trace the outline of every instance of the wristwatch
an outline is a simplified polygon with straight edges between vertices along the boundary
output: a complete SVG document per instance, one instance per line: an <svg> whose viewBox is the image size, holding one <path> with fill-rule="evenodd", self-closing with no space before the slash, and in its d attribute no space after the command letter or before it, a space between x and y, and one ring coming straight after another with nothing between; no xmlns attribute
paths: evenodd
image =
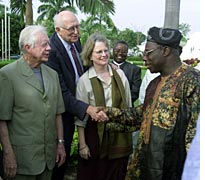
<svg viewBox="0 0 205 180"><path fill-rule="evenodd" d="M64 139L58 139L58 143L64 143Z"/></svg>

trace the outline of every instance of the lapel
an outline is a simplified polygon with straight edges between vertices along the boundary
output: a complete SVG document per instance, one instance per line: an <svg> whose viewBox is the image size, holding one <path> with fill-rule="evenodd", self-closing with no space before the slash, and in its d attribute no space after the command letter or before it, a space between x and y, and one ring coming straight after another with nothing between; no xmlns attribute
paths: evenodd
<svg viewBox="0 0 205 180"><path fill-rule="evenodd" d="M20 59L19 64L19 66L20 64L19 69L21 73L23 78L27 84L28 84L42 93L44 93L44 92L41 86L39 81L36 77L33 71L32 70L25 61L24 59Z"/></svg>
<svg viewBox="0 0 205 180"><path fill-rule="evenodd" d="M70 73L71 71L71 73L73 77L74 78L75 78L75 74L74 69L69 56L64 46L61 41L57 35L57 33L54 33L54 34L51 40L54 44L56 49L56 51L58 51L61 55L62 58L61 58L63 62L67 68Z"/></svg>
<svg viewBox="0 0 205 180"><path fill-rule="evenodd" d="M48 94L49 90L49 85L52 81L53 80L49 74L48 72L47 74L47 66L43 64L41 64L41 70L43 79L44 87L44 95Z"/></svg>
<svg viewBox="0 0 205 180"><path fill-rule="evenodd" d="M80 37L77 42L74 43L77 50L79 54L82 52L82 47L80 39Z"/></svg>

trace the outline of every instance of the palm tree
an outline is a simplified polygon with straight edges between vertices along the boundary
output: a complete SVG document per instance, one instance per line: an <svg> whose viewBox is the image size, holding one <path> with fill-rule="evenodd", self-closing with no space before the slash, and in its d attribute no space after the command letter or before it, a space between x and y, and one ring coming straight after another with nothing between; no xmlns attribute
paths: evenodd
<svg viewBox="0 0 205 180"><path fill-rule="evenodd" d="M11 12L21 16L21 22L19 23L24 24L25 21L25 26L26 25L30 25L33 24L33 15L32 0L10 0L10 2ZM25 20L24 19L25 16Z"/></svg>
<svg viewBox="0 0 205 180"><path fill-rule="evenodd" d="M58 6L58 10L56 13L60 10L62 10L66 8L66 7L74 11L75 11L74 4L79 8L81 12L88 14L88 13L92 15L96 14L101 7L105 7L106 11L103 13L110 13L114 14L114 4L112 0L58 0L54 2L54 0L39 0L42 2L46 3L43 9L43 7L41 7L39 11L42 12L42 16L39 18L52 17L53 17L52 14L54 14ZM21 23L25 22L26 26L27 25L33 24L33 17L32 0L10 0L10 2L11 12L15 13L21 16ZM48 3L52 4L50 6L46 6L50 4ZM67 4L65 8L64 7L65 4ZM47 11L45 8L48 8ZM55 8L52 10L50 9ZM55 5L55 6L52 5L56 4ZM24 19L25 16L25 21Z"/></svg>
<svg viewBox="0 0 205 180"><path fill-rule="evenodd" d="M109 15L110 14L114 14L114 4L112 1L108 0L86 0L82 1L78 0L66 0L68 1L60 0L49 0L51 1L43 0L39 0L44 3L40 7L39 5L38 12L40 15L37 19L37 21L42 23L46 26L47 23L51 24L50 20L53 19L54 15L63 10L68 9L76 13L78 7L80 11L91 16L88 17L86 21L82 21L81 25L82 29L82 31L81 36L84 32L85 33L82 37L82 42L88 36L92 33L96 31L105 31L106 29L110 29L114 32L116 33L117 31L115 26L112 20ZM47 31L50 32L50 31L47 25ZM52 28L51 31L53 31Z"/></svg>
<svg viewBox="0 0 205 180"><path fill-rule="evenodd" d="M97 31L103 33L109 38L109 33L111 30L113 35L118 33L118 29L115 27L114 23L110 17L110 14L114 15L114 5L112 1L104 0L87 0L83 1L78 0L76 1L77 5L81 11L87 14L91 14L85 21L81 21L81 25L82 29L81 37L82 43L86 40L89 35Z"/></svg>
<svg viewBox="0 0 205 180"><path fill-rule="evenodd" d="M77 6L80 10L82 12L86 14L89 14L94 15L98 13L98 12L102 12L106 14L110 14L109 13L113 14L115 13L115 9L114 2L111 0L75 0Z"/></svg>
<svg viewBox="0 0 205 180"><path fill-rule="evenodd" d="M106 14L99 14L96 16L91 16L86 19L81 21L81 40L82 44L84 44L89 35L90 35L95 32L100 32L104 34L109 39L111 39L110 34L113 36L117 35L118 31L118 30L115 26L111 18ZM108 33L111 32L113 33Z"/></svg>
<svg viewBox="0 0 205 180"><path fill-rule="evenodd" d="M165 10L165 14L164 27L169 28L173 28L178 29L179 25L179 21L180 9L180 0L166 0Z"/></svg>
<svg viewBox="0 0 205 180"><path fill-rule="evenodd" d="M74 7L76 6L82 13L93 15L95 16L100 13L101 14L110 14L108 13L114 14L114 3L110 0L67 0L56 0L58 1L52 0L39 0L44 3L44 4L39 7L38 9L38 13L41 13L38 19L39 20L41 21L46 18L53 18L54 15L63 10L68 9L74 12L75 14L77 11L78 10Z"/></svg>
<svg viewBox="0 0 205 180"><path fill-rule="evenodd" d="M26 16L25 14L26 20L25 18L26 22L25 24L28 25L32 25L33 23L33 11L32 4L32 0L27 0L26 5L26 14L25 12Z"/></svg>
<svg viewBox="0 0 205 180"><path fill-rule="evenodd" d="M46 19L52 20L55 15L56 14L63 10L69 10L75 13L77 12L76 8L71 5L73 4L70 4L64 0L39 0L43 3L42 5L38 7L38 13L40 14L37 19L37 22L41 22Z"/></svg>

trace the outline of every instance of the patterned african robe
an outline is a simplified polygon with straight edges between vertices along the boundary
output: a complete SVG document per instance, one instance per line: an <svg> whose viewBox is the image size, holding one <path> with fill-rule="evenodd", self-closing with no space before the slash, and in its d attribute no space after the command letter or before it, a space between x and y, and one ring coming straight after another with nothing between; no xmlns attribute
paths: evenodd
<svg viewBox="0 0 205 180"><path fill-rule="evenodd" d="M195 134L195 129L200 107L200 90L199 71L191 67L182 64L174 73L166 77L159 76L150 83L146 91L145 101L143 106L121 110L114 108L109 108L107 109L109 117L111 121L116 121L116 117L124 120L124 123L130 126L138 127L140 123L141 123L137 149L133 158L128 167L127 180L160 180L164 179L169 180L180 180L183 169L184 162L186 157L186 153Z"/></svg>

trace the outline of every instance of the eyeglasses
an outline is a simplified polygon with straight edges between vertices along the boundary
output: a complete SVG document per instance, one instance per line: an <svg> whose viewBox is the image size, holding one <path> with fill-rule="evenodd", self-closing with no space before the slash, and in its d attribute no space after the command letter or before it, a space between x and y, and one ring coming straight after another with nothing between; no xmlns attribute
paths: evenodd
<svg viewBox="0 0 205 180"><path fill-rule="evenodd" d="M76 30L74 29L79 30L80 29L80 25L75 25L77 26L73 26L69 28L59 27L69 32L70 33L74 32Z"/></svg>
<svg viewBox="0 0 205 180"><path fill-rule="evenodd" d="M99 51L92 51L94 52L98 55L102 55L103 53L108 54L109 52L109 50L101 50Z"/></svg>
<svg viewBox="0 0 205 180"><path fill-rule="evenodd" d="M147 57L156 50L160 48L161 47L157 47L157 48L146 51L143 52L143 56L146 56Z"/></svg>

